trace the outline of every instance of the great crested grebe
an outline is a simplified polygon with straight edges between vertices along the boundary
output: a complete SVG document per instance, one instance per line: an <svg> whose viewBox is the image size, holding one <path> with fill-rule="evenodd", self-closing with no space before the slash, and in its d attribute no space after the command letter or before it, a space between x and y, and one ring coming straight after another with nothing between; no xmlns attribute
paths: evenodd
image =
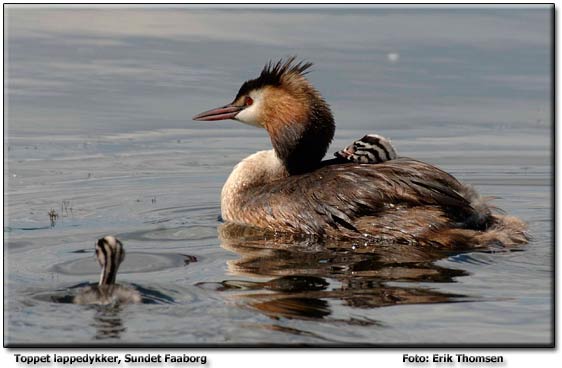
<svg viewBox="0 0 562 368"><path fill-rule="evenodd" d="M140 293L136 290L115 284L117 272L120 265L123 261L125 256L125 252L122 244L119 240L112 236L106 236L97 241L95 247L96 257L102 269L98 285L86 288L74 297L73 303L78 304L99 304L103 305L112 304L119 304L140 303L142 300Z"/></svg>
<svg viewBox="0 0 562 368"><path fill-rule="evenodd" d="M304 76L312 63L297 62L292 58L268 63L256 79L245 81L231 104L198 114L192 118L198 121L210 121L232 119L266 129L274 150L256 152L236 165L223 188L221 196L222 218L227 222L284 233L313 235L322 238L348 238L376 242L424 245L443 247L478 247L492 244L511 245L527 242L526 224L517 218L493 213L491 207L469 186L462 184L449 174L427 163L403 157L373 164L352 163L341 157L326 161L322 160L334 135L335 125L331 110L320 94Z"/></svg>

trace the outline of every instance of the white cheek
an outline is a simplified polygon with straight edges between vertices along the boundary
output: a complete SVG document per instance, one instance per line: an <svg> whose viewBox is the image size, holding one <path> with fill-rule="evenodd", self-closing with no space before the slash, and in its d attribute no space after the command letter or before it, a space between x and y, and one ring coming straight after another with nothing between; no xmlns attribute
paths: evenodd
<svg viewBox="0 0 562 368"><path fill-rule="evenodd" d="M258 115L259 108L257 103L254 103L253 105L247 108L246 108L240 112L235 116L235 119L241 122L251 125L259 127L263 126L262 125L258 118L259 113Z"/></svg>

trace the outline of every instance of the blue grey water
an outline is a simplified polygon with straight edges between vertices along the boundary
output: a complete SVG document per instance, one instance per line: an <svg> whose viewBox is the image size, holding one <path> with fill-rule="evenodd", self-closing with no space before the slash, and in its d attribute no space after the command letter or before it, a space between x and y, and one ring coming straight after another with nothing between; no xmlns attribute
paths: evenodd
<svg viewBox="0 0 562 368"><path fill-rule="evenodd" d="M9 6L5 10L5 29L4 222L5 342L11 344L157 343L162 344L419 344L524 343L547 344L552 341L552 216L551 15L549 7L426 7L298 8L111 7ZM195 113L230 102L242 81L256 76L267 61L294 54L316 63L309 77L332 106L338 127L329 155L369 132L391 137L400 154L434 163L494 199L495 205L528 222L532 240L523 247L456 254L421 250L356 252L348 248L275 244L266 240L228 242L219 237L220 190L232 167L243 157L270 146L266 132L231 121L201 123L190 121ZM142 291L146 304L108 307L79 306L67 303L80 287L97 280L98 268L93 255L94 241L107 233L120 237L128 253L117 281ZM58 214L51 224L50 210Z"/></svg>

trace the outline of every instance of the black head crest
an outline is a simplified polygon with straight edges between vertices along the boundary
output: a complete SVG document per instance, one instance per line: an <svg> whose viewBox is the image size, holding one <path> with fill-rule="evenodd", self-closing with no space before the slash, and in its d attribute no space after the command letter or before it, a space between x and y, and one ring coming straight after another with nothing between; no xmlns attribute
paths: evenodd
<svg viewBox="0 0 562 368"><path fill-rule="evenodd" d="M259 77L255 79L246 81L241 87L235 99L238 99L239 97L248 93L252 90L260 88L268 85L275 86L281 85L283 77L292 74L303 76L308 73L309 69L314 63L302 61L295 62L297 56L292 56L284 60L283 58L274 64L271 60L267 63L261 72Z"/></svg>

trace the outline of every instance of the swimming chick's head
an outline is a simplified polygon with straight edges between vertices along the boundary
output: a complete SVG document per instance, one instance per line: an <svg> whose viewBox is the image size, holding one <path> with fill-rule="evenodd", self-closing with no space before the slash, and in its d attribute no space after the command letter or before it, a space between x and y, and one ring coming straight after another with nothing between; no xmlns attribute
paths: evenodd
<svg viewBox="0 0 562 368"><path fill-rule="evenodd" d="M275 63L269 62L262 70L259 76L242 84L232 103L222 107L206 111L193 117L196 121L208 121L232 119L251 125L266 128L276 153L291 174L297 174L311 170L321 161L334 135L335 125L331 110L320 94L305 77L312 63L308 62L296 62L295 56L284 60L280 60Z"/></svg>
<svg viewBox="0 0 562 368"><path fill-rule="evenodd" d="M119 240L112 236L105 236L97 241L95 247L96 258L102 269L100 277L99 286L115 284L117 272L120 265L123 261L125 257L125 252L122 244Z"/></svg>

